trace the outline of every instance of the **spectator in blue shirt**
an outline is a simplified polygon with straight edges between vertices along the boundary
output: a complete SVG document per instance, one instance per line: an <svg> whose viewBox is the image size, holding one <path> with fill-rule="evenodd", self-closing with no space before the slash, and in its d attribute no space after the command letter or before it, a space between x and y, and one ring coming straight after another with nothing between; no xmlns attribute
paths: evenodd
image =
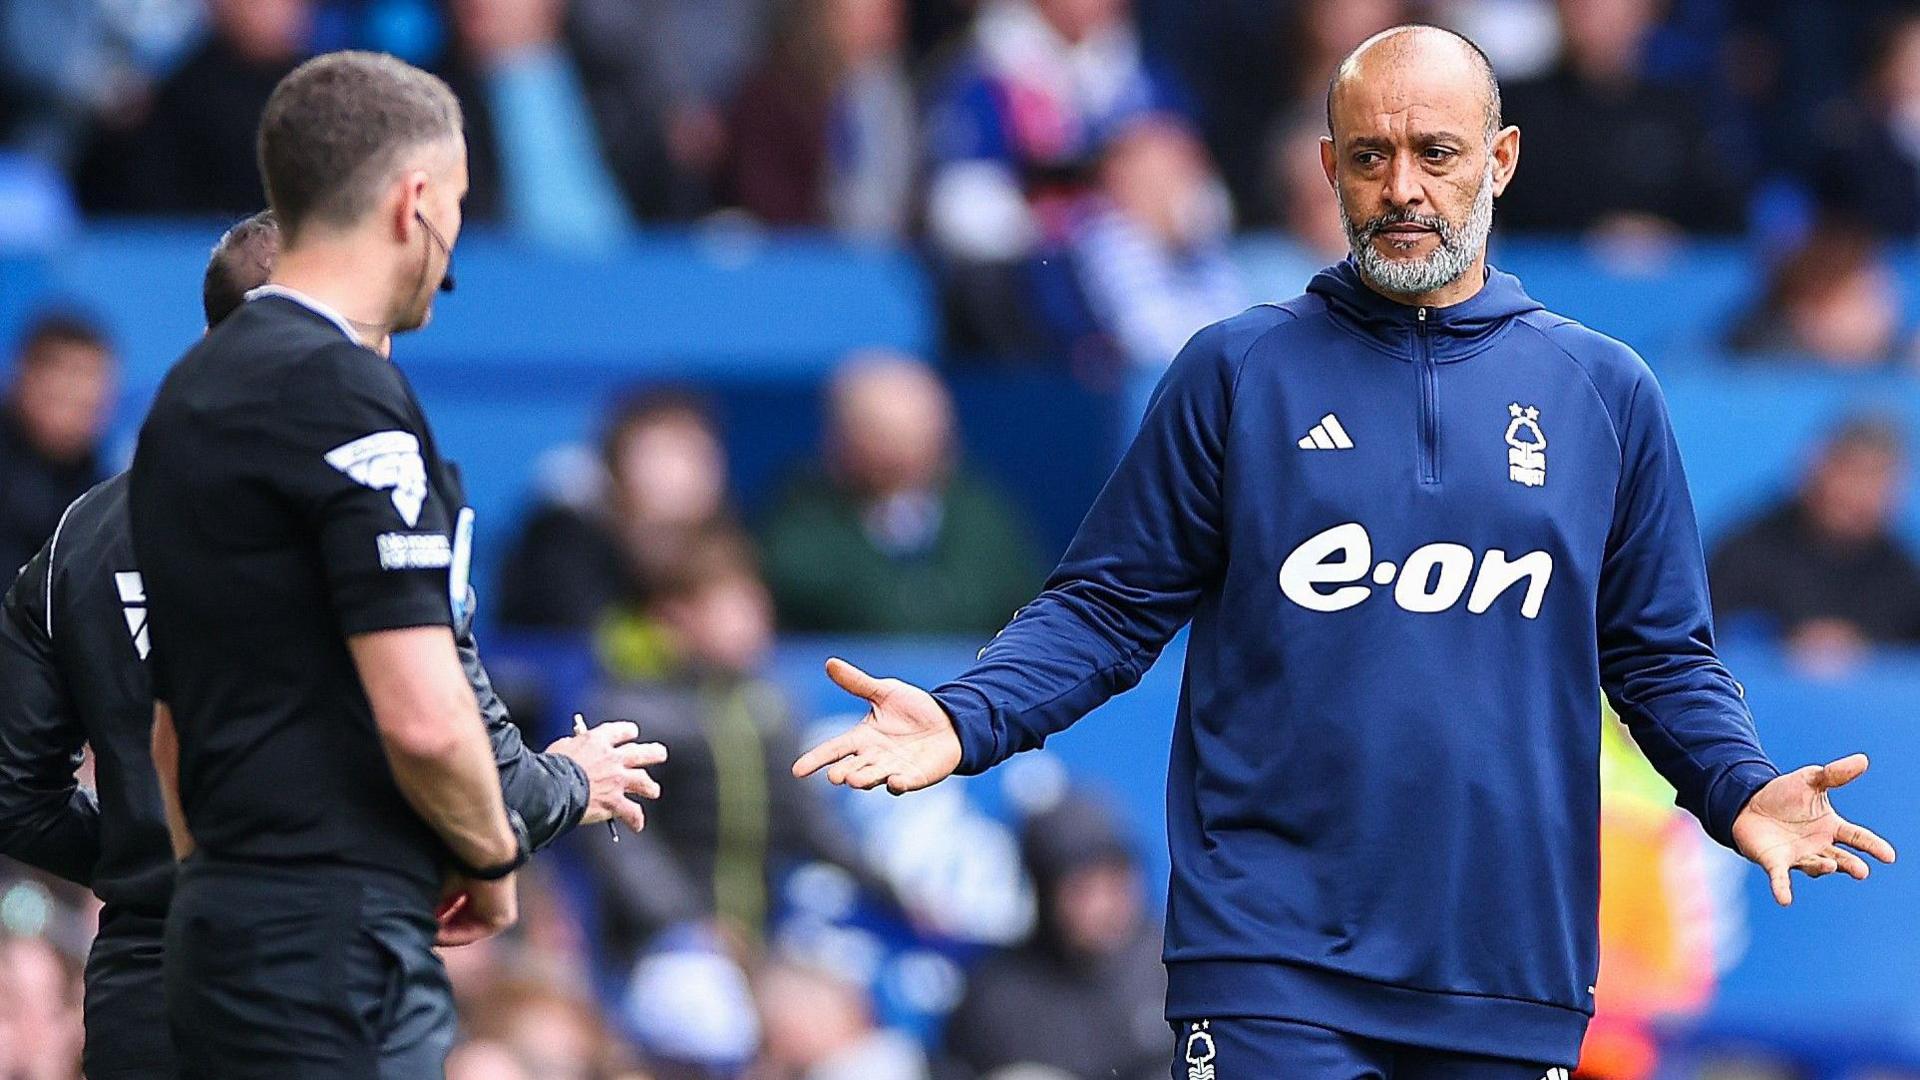
<svg viewBox="0 0 1920 1080"><path fill-rule="evenodd" d="M1233 207L1197 136L1171 117L1153 117L1129 126L1108 144L1099 171L1100 191L1074 240L1075 264L1097 322L1118 348L1127 366L1136 371L1162 371L1194 332L1245 307L1249 298L1227 247Z"/></svg>
<svg viewBox="0 0 1920 1080"><path fill-rule="evenodd" d="M1166 79L1148 65L1131 21L1128 0L988 0L981 7L968 42L956 63L936 82L927 138L931 160L928 224L937 247L962 261L1009 262L1029 255L1044 239L1062 239L1072 198L1085 193L1092 180L1091 166L1103 137L1122 123L1173 104L1175 94Z"/></svg>
<svg viewBox="0 0 1920 1080"><path fill-rule="evenodd" d="M632 230L635 221L609 163L581 73L561 33L566 5L560 0L455 0L450 4L457 60L449 76L466 112L471 168L469 211L478 220L493 219L532 239L569 247L608 245Z"/></svg>

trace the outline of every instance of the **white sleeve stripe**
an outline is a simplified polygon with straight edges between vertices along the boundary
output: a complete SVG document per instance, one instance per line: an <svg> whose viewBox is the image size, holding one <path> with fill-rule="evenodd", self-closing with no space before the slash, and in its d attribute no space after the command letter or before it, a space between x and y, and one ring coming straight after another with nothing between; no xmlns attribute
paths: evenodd
<svg viewBox="0 0 1920 1080"><path fill-rule="evenodd" d="M45 625L49 640L53 638L54 588L54 565L58 541L62 531L71 513L85 495L69 504L60 517L48 546L48 555L46 581L46 608Z"/></svg>

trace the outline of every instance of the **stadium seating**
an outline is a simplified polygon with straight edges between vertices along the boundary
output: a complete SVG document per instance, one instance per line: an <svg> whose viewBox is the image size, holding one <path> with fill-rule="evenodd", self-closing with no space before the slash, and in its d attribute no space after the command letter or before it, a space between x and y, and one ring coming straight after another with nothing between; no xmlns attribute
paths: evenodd
<svg viewBox="0 0 1920 1080"><path fill-rule="evenodd" d="M750 509L793 461L811 452L818 429L813 397L828 366L847 351L874 346L928 353L937 348L937 303L928 276L907 253L725 231L660 235L604 260L531 252L483 235L461 245L458 293L442 304L432 331L404 340L400 350L450 455L462 461L483 526L483 549L498 555L546 448L593 437L609 395L631 384L693 378L714 392L725 424L736 485ZM1840 415L1866 407L1920 424L1920 380L1905 372L1841 375L1804 368L1749 369L1717 355L1712 341L1757 288L1756 256L1736 247L1697 247L1634 269L1570 246L1503 244L1496 259L1521 275L1544 301L1640 347L1661 374L1688 461L1703 529L1711 538L1791 483L1809 447ZM1911 933L1920 880L1906 863L1877 871L1874 889L1805 884L1791 912L1773 909L1757 874L1746 881L1748 942L1700 1039L1757 1039L1844 1056L1850 1045L1876 1044L1920 1062L1920 938ZM126 363L117 435L123 448L167 365L199 331L198 274L217 227L119 225L91 229L61 249L0 256L0 341L11 337L36 306L59 298L99 313L120 344ZM1920 812L1908 779L1920 771L1910 705L1920 698L1920 657L1887 656L1845 683L1808 680L1770 652L1740 648L1732 656L1775 756L1800 763L1859 749L1875 755L1876 773L1844 805L1897 841L1920 847ZM1114 397L1100 397L1055 372L959 372L955 385L970 448L1026 502L1050 549L1062 545L1109 464ZM1181 658L1177 644L1140 687L1056 742L1060 759L1116 794L1162 875L1161 796L1168 730ZM977 643L799 641L783 645L776 672L808 715L845 707L818 673L819 658L840 648L885 674L932 680L963 667ZM561 714L582 699L591 664L580 642L526 642L494 637L496 664L546 671L549 703ZM1909 308L1920 312L1920 257L1900 257ZM1905 534L1920 544L1920 507L1907 510Z"/></svg>

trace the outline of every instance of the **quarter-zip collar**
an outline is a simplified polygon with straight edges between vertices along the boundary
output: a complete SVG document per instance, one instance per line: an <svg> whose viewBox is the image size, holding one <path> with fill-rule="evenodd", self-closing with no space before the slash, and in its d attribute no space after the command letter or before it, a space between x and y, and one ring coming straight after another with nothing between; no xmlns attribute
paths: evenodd
<svg viewBox="0 0 1920 1080"><path fill-rule="evenodd" d="M1481 351L1498 338L1516 317L1543 307L1525 292L1517 278L1488 265L1484 286L1473 296L1452 306L1420 308L1401 303L1368 288L1351 258L1318 272L1306 289L1324 299L1337 322L1369 343L1404 360L1415 360L1417 334L1421 328L1421 311L1425 311L1426 354L1435 364L1462 360Z"/></svg>

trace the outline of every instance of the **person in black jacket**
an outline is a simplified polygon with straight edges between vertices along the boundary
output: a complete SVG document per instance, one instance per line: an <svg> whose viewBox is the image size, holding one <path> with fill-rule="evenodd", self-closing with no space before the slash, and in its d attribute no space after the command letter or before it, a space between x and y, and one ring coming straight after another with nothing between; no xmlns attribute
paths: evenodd
<svg viewBox="0 0 1920 1080"><path fill-rule="evenodd" d="M99 443L112 399L116 367L112 349L103 332L89 320L69 312L51 311L35 319L22 337L15 359L15 374L0 415L0 571L11 576L51 534L64 508L106 475L100 464Z"/></svg>
<svg viewBox="0 0 1920 1080"><path fill-rule="evenodd" d="M1500 199L1499 218L1505 229L1570 234L1658 235L1672 230L1727 235L1744 227L1747 187L1743 173L1697 105L1702 95L1692 87L1661 84L1642 74L1640 58L1648 36L1656 29L1656 6L1646 0L1561 0L1559 7L1564 34L1563 64L1548 74L1512 83L1504 92L1505 118L1526 132L1526 168Z"/></svg>
<svg viewBox="0 0 1920 1080"><path fill-rule="evenodd" d="M262 202L262 184L255 165L255 130L260 113L275 85L306 56L313 33L315 0L211 0L206 6L210 33L156 89L150 106L131 129L115 126L127 110L103 116L84 155L76 180L80 202L89 213L164 215L240 214Z"/></svg>
<svg viewBox="0 0 1920 1080"><path fill-rule="evenodd" d="M0 819L0 853L92 889L105 905L86 971L86 1073L93 1080L171 1077L175 1075L161 992L162 927L172 890L175 867L149 744L153 694L145 661L149 647L144 586L134 560L127 506L128 475L123 472L92 489L68 507L53 536L27 564L0 605ZM530 846L538 850L574 825L608 820L629 792L655 792L643 768L665 758L657 744L621 750L638 735L632 724L608 724L554 743L545 753L530 753L492 686L471 635L471 602L455 643L489 733L507 804L525 820ZM265 282L279 240L271 215L262 213L234 226L216 248L202 290L210 327L238 308L248 290ZM97 787L90 792L75 781L83 745L93 748Z"/></svg>
<svg viewBox="0 0 1920 1080"><path fill-rule="evenodd" d="M502 625L533 630L591 631L622 604L643 603L646 579L682 558L696 536L735 517L728 503L727 457L713 413L697 395L672 387L654 387L622 398L611 411L595 462L581 462L563 484L550 485L512 543L498 583L498 618Z"/></svg>
<svg viewBox="0 0 1920 1080"><path fill-rule="evenodd" d="M1908 11L1887 24L1869 38L1877 45L1863 85L1848 101L1828 103L1814 129L1813 191L1824 208L1867 224L1883 237L1904 240L1920 238L1920 12Z"/></svg>
<svg viewBox="0 0 1920 1080"><path fill-rule="evenodd" d="M1831 437L1815 459L1799 492L1739 526L1712 553L1708 571L1716 620L1724 633L1754 632L1779 639L1804 660L1845 662L1871 645L1920 643L1920 564L1894 532L1900 489L1908 464L1906 446L1896 423L1864 416L1847 422Z"/></svg>
<svg viewBox="0 0 1920 1080"><path fill-rule="evenodd" d="M738 941L763 942L779 912L776 890L784 872L808 861L838 866L883 903L898 903L890 886L864 863L849 835L824 803L786 768L800 744L782 695L756 674L772 639L772 609L745 538L724 525L699 533L676 564L655 571L643 607L616 615L604 624L597 646L609 680L592 698L595 712L632 718L674 747L674 758L659 778L677 793L653 811L648 831L634 843L592 844L583 853L602 901L604 958L624 971L663 931L688 925L719 926Z"/></svg>
<svg viewBox="0 0 1920 1080"><path fill-rule="evenodd" d="M1069 1076L1143 1080L1166 1076L1166 1030L1160 1016L1166 981L1159 961L1161 936L1146 910L1139 859L1104 806L1085 795L1070 794L1057 805L1033 815L1022 828L1022 854L1036 891L1039 919L1026 944L987 958L971 975L965 996L948 1021L944 1042L947 1078L983 1077L1018 1068L1054 1068Z"/></svg>

